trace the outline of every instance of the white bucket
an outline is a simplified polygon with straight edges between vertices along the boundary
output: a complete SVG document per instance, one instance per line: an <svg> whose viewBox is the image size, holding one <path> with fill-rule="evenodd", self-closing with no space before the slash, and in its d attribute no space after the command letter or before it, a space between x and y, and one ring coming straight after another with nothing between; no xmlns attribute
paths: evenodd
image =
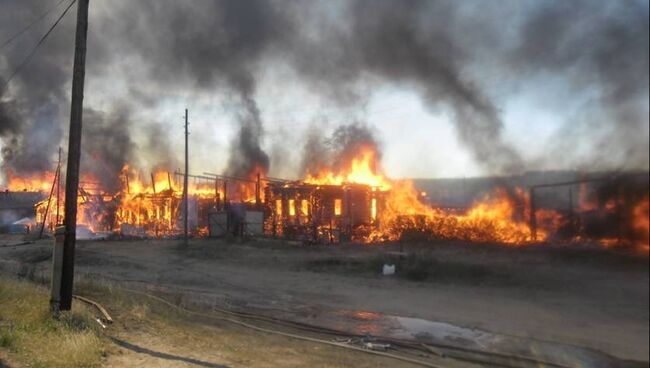
<svg viewBox="0 0 650 368"><path fill-rule="evenodd" d="M395 273L396 268L394 264L384 264L383 267L383 275L385 276L394 275Z"/></svg>

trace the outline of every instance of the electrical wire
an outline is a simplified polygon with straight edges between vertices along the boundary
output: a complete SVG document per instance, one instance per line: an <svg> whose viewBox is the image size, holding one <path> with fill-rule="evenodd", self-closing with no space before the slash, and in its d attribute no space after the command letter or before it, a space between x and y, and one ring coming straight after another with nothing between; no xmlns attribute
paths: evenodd
<svg viewBox="0 0 650 368"><path fill-rule="evenodd" d="M48 9L37 18L25 27L18 32L11 36L0 46L0 50L1 50L10 44L16 39L45 17L55 9L59 7L65 0L60 0L57 4L52 7Z"/></svg>
<svg viewBox="0 0 650 368"><path fill-rule="evenodd" d="M70 3L61 14L45 34L44 34L31 51L23 60L13 72L5 82L2 89L4 89L9 83L22 69L26 65L37 50L43 43L59 23L63 17L67 14L68 11L77 0L72 0Z"/></svg>

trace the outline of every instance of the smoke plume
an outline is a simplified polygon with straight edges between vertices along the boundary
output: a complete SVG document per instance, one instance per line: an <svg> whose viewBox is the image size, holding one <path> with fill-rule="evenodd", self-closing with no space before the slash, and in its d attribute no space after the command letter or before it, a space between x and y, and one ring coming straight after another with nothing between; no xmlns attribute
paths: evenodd
<svg viewBox="0 0 650 368"><path fill-rule="evenodd" d="M260 145L263 132L263 128L258 109L254 100L247 98L241 114L238 118L240 126L237 134L231 145L230 155L228 160L227 173L231 175L247 177L252 177L258 173L265 175L268 171L270 162L268 156L262 149Z"/></svg>
<svg viewBox="0 0 650 368"><path fill-rule="evenodd" d="M0 95L0 146L2 146L2 163L3 171L10 171L18 175L54 170L57 151L63 135L63 112L68 110L69 101L63 88L68 78L72 47L69 34L70 19L64 20L42 45L38 51L8 85L4 83L13 70L18 67L53 19L49 17L17 40L3 47L0 59ZM36 1L27 4L22 1L11 0L3 2L0 17L0 40L3 42L54 4L50 2Z"/></svg>
<svg viewBox="0 0 650 368"><path fill-rule="evenodd" d="M350 162L358 157L362 154L364 149L370 149L376 155L374 161L370 163L374 172L380 172L379 164L381 160L381 152L380 145L375 136L371 128L364 124L360 123L352 123L352 124L340 126L328 137L314 129L310 133L303 148L303 162L302 164L303 176L308 174L316 176L323 169L331 170L335 174L339 173L349 168Z"/></svg>
<svg viewBox="0 0 650 368"><path fill-rule="evenodd" d="M488 174L515 173L536 166L648 169L648 1L620 3L585 1L504 1L498 9L488 9L480 2L361 0L305 3L279 0L228 0L180 2L169 0L116 1L91 4L87 74L91 82L120 80L136 89L116 89L117 96L94 96L101 106L86 106L92 111L84 128L105 138L95 149L96 155L105 155L106 169L111 171L129 155L150 156L147 146L130 139L142 124L119 112L157 101L157 96L143 96L141 91L189 91L222 97L238 127L231 140L226 172L240 176L269 169L269 157L265 152L264 104L260 103L260 81L279 66L291 71L285 78L287 89L295 84L308 88L329 104L349 109L370 100L374 90L387 86L415 92L432 114L444 114L454 125L457 139ZM0 136L3 152L3 165L22 172L47 168L65 136L69 96L65 87L71 78L74 18L68 15L30 62L0 95ZM530 162L521 152L527 148L506 138L502 109L506 102L527 90L543 91L548 95L560 95L564 99L555 113L563 122L547 145L546 156ZM50 3L43 0L5 0L0 18L0 41L37 17ZM0 77L6 78L46 27L47 21L0 55ZM308 160L317 166L319 157L310 151ZM124 150L117 158L112 148Z"/></svg>
<svg viewBox="0 0 650 368"><path fill-rule="evenodd" d="M585 91L592 96L582 107L579 114L570 119L554 138L549 152L552 159L564 158L585 140L596 149L576 159L578 165L605 168L627 169L648 167L648 132L649 28L648 3L643 1L601 4L590 1L563 2L544 2L531 9L520 30L518 39L508 56L510 65L522 74L535 73L564 76L572 93L578 100Z"/></svg>

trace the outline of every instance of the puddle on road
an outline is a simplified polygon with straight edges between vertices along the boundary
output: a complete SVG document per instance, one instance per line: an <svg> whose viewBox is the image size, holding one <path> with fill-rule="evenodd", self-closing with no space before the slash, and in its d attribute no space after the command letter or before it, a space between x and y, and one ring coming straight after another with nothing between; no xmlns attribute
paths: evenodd
<svg viewBox="0 0 650 368"><path fill-rule="evenodd" d="M596 368L617 366L615 359L605 354L594 350L563 344L492 333L478 329L466 328L446 323L430 321L422 319L394 316L374 312L338 310L329 312L323 311L308 318L299 318L302 322L343 331L355 334L400 339L413 340L434 345L446 345L487 352L521 356L572 367L591 367Z"/></svg>

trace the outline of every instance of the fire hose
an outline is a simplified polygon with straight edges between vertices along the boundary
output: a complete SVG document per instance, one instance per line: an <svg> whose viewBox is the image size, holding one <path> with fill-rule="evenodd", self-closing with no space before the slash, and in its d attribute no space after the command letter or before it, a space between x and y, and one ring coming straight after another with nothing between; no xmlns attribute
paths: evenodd
<svg viewBox="0 0 650 368"><path fill-rule="evenodd" d="M121 289L128 292L142 295L155 300L181 312L210 319L214 319L228 322L257 331L272 334L278 335L300 340L328 345L366 353L385 357L399 360L410 363L433 368L443 368L442 366L394 354L378 351L366 349L338 342L331 341L280 331L257 326L232 318L213 315L190 310L181 306L172 303L160 297L148 293L130 289ZM226 314L236 315L236 312Z"/></svg>
<svg viewBox="0 0 650 368"><path fill-rule="evenodd" d="M376 339L387 342L395 346L421 351L441 357L494 366L514 368L524 365L553 367L558 368L569 368L564 365L523 356L483 351L451 345L430 343L426 344L406 340L380 337ZM340 339L333 341L286 332L254 325L237 319L194 311L173 303L161 297L142 291L131 289L121 288L121 290L134 294L141 295L154 300L180 312L205 318L229 322L255 331L283 336L290 338L333 346L385 357L427 367L441 368L441 366L433 363L373 349L373 343L367 343L362 347L351 345ZM364 336L298 322L244 312L240 312L214 307L214 311L235 317L262 321L311 332L363 339ZM78 299L96 307L104 316L104 320L112 322L112 320L104 308L100 304L84 297L74 296ZM511 364L512 360L521 363L516 365ZM374 342L374 346L384 346ZM352 339L347 339L348 343Z"/></svg>
<svg viewBox="0 0 650 368"><path fill-rule="evenodd" d="M256 326L236 319L206 314L190 310L174 304L162 298L143 292L127 289L121 289L125 291L146 296L177 310L186 313L206 318L215 319L228 322L257 331L267 333L278 335L300 340L328 345L376 355L399 360L422 366L433 368L444 368L435 364L398 355L384 352L366 349L342 343L304 336L280 331ZM98 309L103 316L104 321L112 323L113 319L102 305L90 299L77 295L72 296L81 301ZM98 321L105 329L105 325Z"/></svg>

